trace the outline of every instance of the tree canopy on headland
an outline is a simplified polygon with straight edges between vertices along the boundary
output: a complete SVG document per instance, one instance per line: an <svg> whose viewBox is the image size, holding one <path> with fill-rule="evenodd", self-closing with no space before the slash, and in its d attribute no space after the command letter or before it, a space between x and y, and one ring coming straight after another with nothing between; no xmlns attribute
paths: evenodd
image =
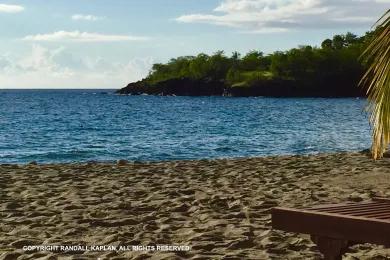
<svg viewBox="0 0 390 260"><path fill-rule="evenodd" d="M364 96L366 91L358 87L358 83L365 69L359 58L369 42L374 32L369 32L360 37L351 33L347 33L343 35L336 35L331 39L325 39L319 47L301 46L285 51L279 51L269 54L265 54L258 50L253 50L243 55L237 52L228 55L222 51L209 55L202 53L195 56L184 56L172 59L164 64L160 63L154 64L149 74L144 80L130 84L117 92L125 94L142 94L140 93L167 95L217 95L240 96L337 96Z"/></svg>

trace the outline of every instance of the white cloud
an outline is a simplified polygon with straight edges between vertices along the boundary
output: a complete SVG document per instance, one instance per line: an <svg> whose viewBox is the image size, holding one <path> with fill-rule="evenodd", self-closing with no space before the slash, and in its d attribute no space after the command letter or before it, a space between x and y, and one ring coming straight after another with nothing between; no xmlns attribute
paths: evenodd
<svg viewBox="0 0 390 260"><path fill-rule="evenodd" d="M224 0L210 13L203 13L182 15L175 20L184 23L202 23L239 28L245 32L259 33L278 32L282 32L293 29L322 28L340 28L340 26L344 26L348 28L355 27L365 27L369 28L372 24L388 7L385 3L390 2L390 0Z"/></svg>
<svg viewBox="0 0 390 260"><path fill-rule="evenodd" d="M19 5L2 4L0 4L0 14L1 12L8 13L16 13L24 11L24 7Z"/></svg>
<svg viewBox="0 0 390 260"><path fill-rule="evenodd" d="M94 33L75 31L58 31L53 33L47 34L43 34L29 35L23 38L23 40L28 41L36 41L59 42L57 41L64 42L66 41L71 42L108 42L131 41L143 41L148 40L148 38L139 36L121 35L115 35Z"/></svg>
<svg viewBox="0 0 390 260"><path fill-rule="evenodd" d="M113 62L102 57L93 57L87 56L79 57L75 56L64 47L52 49L46 48L40 45L34 44L29 54L23 57L0 55L0 88L121 88L130 82L138 80L146 76L154 61L149 57L128 59L128 62Z"/></svg>
<svg viewBox="0 0 390 260"><path fill-rule="evenodd" d="M71 19L76 21L80 20L87 21L96 21L104 19L104 17L97 16L91 15L79 14L76 14L72 15Z"/></svg>

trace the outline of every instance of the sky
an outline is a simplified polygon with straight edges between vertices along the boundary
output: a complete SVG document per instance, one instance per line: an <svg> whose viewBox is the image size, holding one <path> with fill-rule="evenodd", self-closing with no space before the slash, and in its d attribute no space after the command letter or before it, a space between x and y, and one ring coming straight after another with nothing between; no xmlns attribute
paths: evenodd
<svg viewBox="0 0 390 260"><path fill-rule="evenodd" d="M147 75L153 63L167 62L171 58L186 55L195 55L201 52L211 54L222 49L228 56L234 51L245 53L251 50L257 50L269 53L279 50L283 51L301 45L319 46L323 40L337 34L349 32L361 35L370 29L375 22L390 6L390 0L51 0L0 0L0 89L21 88L120 88L131 82L141 79Z"/></svg>

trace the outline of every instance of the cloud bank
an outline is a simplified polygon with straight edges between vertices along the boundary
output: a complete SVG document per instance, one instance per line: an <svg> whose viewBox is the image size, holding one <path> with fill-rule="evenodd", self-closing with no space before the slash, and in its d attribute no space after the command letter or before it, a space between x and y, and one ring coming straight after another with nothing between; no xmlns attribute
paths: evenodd
<svg viewBox="0 0 390 260"><path fill-rule="evenodd" d="M0 88L115 88L117 89L124 86L129 82L138 80L146 76L154 61L151 57L136 58L132 58L125 62L113 62L103 57L91 57L87 56L81 57L75 56L71 51L64 47L50 49L34 43L29 54L22 57L18 57L7 55L0 55Z"/></svg>
<svg viewBox="0 0 390 260"><path fill-rule="evenodd" d="M388 9L388 4L390 0L224 0L210 13L202 13L182 15L175 20L184 23L203 23L231 27L239 28L244 31L248 32L257 33L282 32L290 30L337 28L341 26L350 27L368 27L372 25L376 19Z"/></svg>
<svg viewBox="0 0 390 260"><path fill-rule="evenodd" d="M59 31L47 34L43 34L29 35L24 37L23 40L27 41L48 42L62 42L66 41L71 42L109 42L132 41L143 41L148 40L148 38L139 36L121 35L114 35L106 34L94 33L75 31Z"/></svg>
<svg viewBox="0 0 390 260"><path fill-rule="evenodd" d="M24 11L24 7L19 5L2 4L0 4L0 13L18 13Z"/></svg>

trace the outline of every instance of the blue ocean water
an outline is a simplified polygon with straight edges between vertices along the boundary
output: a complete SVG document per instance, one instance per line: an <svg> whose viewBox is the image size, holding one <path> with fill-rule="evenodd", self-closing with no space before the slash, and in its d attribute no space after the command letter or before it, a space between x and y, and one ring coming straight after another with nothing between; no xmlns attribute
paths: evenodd
<svg viewBox="0 0 390 260"><path fill-rule="evenodd" d="M145 161L236 157L289 154L301 154L322 152L362 150L370 146L370 131L367 116L363 110L367 100L354 98L344 99L297 98L280 99L272 98L188 97L134 96L124 96L114 95L112 90L0 90L0 163L23 163L35 160L39 162L73 162L93 160L108 161L123 159Z"/></svg>

